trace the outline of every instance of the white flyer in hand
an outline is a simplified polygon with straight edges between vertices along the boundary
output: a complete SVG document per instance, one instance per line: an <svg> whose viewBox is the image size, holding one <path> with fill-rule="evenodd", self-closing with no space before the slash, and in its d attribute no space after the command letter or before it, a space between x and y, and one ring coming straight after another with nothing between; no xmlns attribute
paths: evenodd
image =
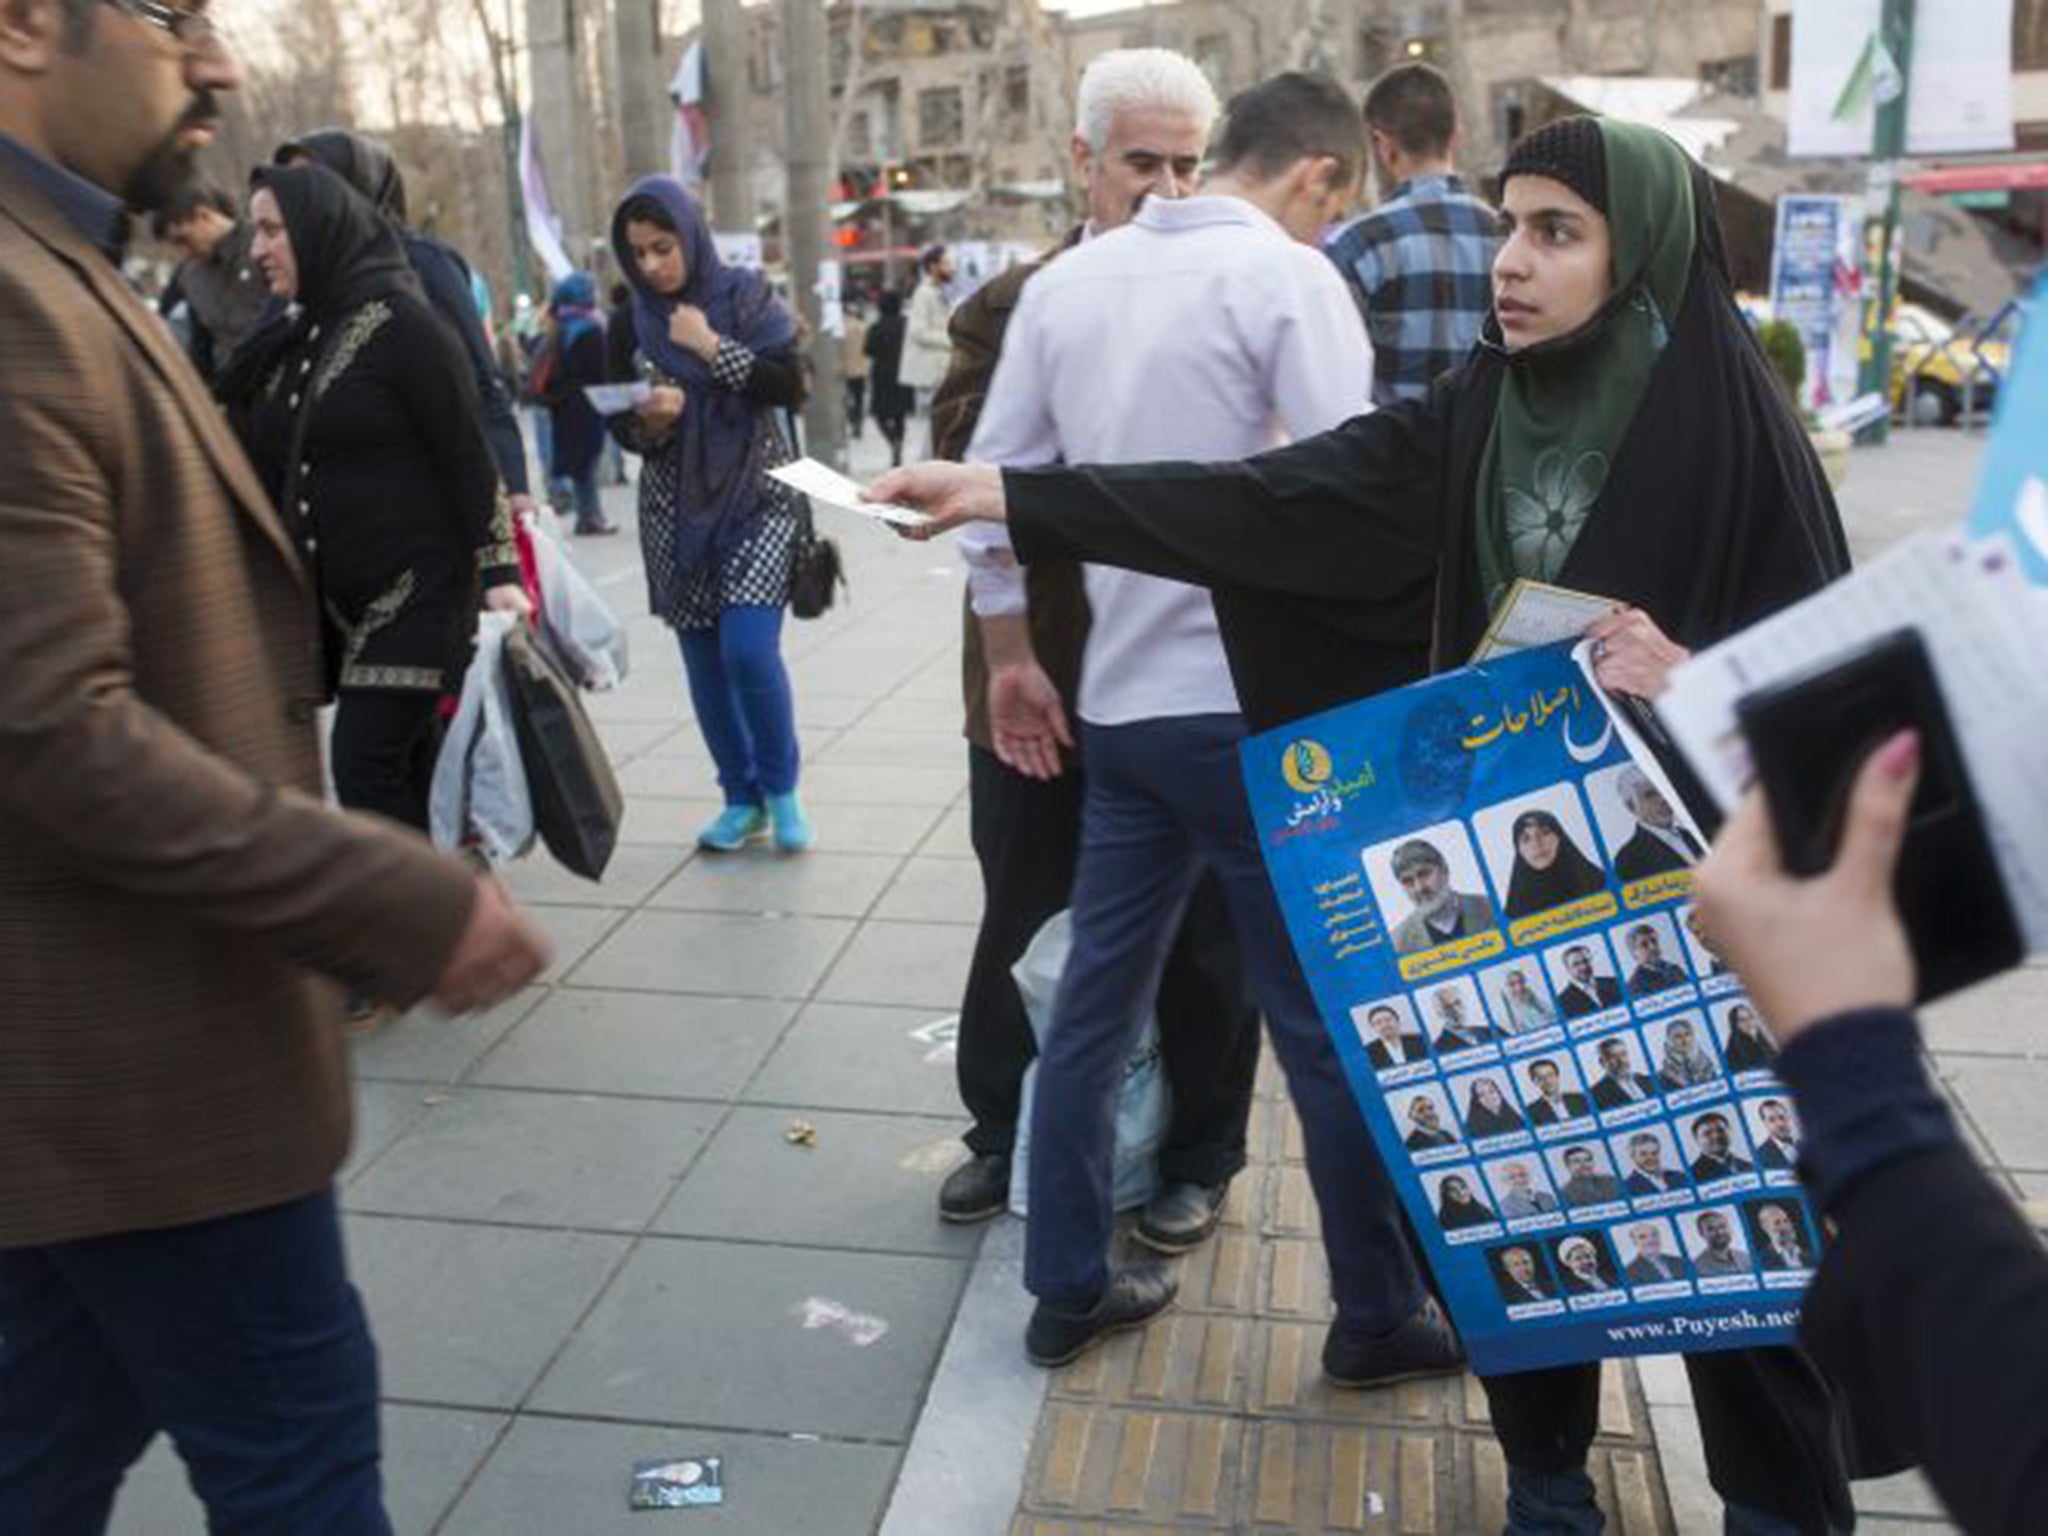
<svg viewBox="0 0 2048 1536"><path fill-rule="evenodd" d="M909 527L921 527L933 520L926 514L901 505L865 501L859 484L819 461L808 457L769 471L770 476L818 502L882 522Z"/></svg>
<svg viewBox="0 0 2048 1536"><path fill-rule="evenodd" d="M583 392L588 402L600 415L609 416L623 414L648 399L651 393L651 385L644 381L585 386Z"/></svg>

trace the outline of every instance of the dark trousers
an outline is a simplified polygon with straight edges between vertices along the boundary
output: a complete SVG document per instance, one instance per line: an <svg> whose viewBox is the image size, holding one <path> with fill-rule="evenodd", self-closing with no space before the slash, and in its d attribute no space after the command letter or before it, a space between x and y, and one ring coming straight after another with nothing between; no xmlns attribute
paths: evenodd
<svg viewBox="0 0 2048 1536"><path fill-rule="evenodd" d="M1832 1394L1807 1355L1795 1348L1766 1348L1685 1355L1713 1488L1726 1504L1771 1516L1811 1536L1854 1529L1846 1450ZM1511 1484L1520 1472L1548 1479L1582 1471L1598 1424L1599 1366L1587 1364L1484 1378L1494 1428L1510 1468Z"/></svg>
<svg viewBox="0 0 2048 1536"><path fill-rule="evenodd" d="M864 428L867 384L865 376L845 379L849 434L856 438L862 436Z"/></svg>
<svg viewBox="0 0 2048 1536"><path fill-rule="evenodd" d="M1339 1317L1347 1326L1378 1333L1400 1325L1419 1307L1424 1290L1393 1190L1294 953L1267 875L1239 774L1237 749L1246 732L1240 716L1224 715L1151 720L1114 726L1083 726L1083 752L1088 768L1081 851L1072 900L1074 945L1061 985L1034 1101L1025 1279L1034 1295L1060 1306L1090 1306L1107 1284L1114 1099L1141 1018L1153 1001L1173 933L1204 864L1214 872L1227 904L1252 990L1265 1016L1303 1130L1310 1181L1318 1203Z"/></svg>
<svg viewBox="0 0 2048 1536"><path fill-rule="evenodd" d="M1015 772L984 748L970 746L970 832L984 883L984 912L961 1006L956 1070L962 1101L975 1121L964 1139L976 1154L1007 1154L1015 1142L1023 1073L1036 1054L1036 1040L1010 971L1046 920L1069 905L1081 836L1082 775L1074 769L1047 783ZM1163 1066L1171 1091L1172 1117L1157 1159L1165 1183L1220 1184L1246 1165L1245 1137L1259 1050L1258 1018L1245 986L1239 951L1217 881L1206 876L1197 884L1166 960L1157 1001Z"/></svg>
<svg viewBox="0 0 2048 1536"><path fill-rule="evenodd" d="M349 692L340 696L330 743L331 768L337 798L345 808L378 813L423 832L427 832L429 795L440 734L437 695L425 692Z"/></svg>
<svg viewBox="0 0 2048 1536"><path fill-rule="evenodd" d="M12 1536L96 1536L105 1530L121 1478L158 1431L169 1434L207 1511L213 1536L391 1536L380 1484L376 1358L359 1299L346 1276L333 1193L324 1190L285 1205L190 1226L0 1252L0 1530Z"/></svg>

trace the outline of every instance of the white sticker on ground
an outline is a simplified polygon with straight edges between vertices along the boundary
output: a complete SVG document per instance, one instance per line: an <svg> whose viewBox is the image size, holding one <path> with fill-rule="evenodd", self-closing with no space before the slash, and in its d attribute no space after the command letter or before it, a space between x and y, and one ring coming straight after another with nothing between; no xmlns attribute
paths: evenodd
<svg viewBox="0 0 2048 1536"><path fill-rule="evenodd" d="M811 1297L791 1309L792 1314L800 1318L806 1330L829 1329L839 1333L856 1347L865 1348L877 1342L889 1332L890 1324L883 1318L854 1312L841 1303L827 1298Z"/></svg>

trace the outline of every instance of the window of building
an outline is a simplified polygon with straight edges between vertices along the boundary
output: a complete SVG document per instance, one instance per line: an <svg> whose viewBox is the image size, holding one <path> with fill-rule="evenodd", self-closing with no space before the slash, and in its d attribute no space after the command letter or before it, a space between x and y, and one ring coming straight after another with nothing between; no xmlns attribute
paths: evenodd
<svg viewBox="0 0 2048 1536"><path fill-rule="evenodd" d="M2015 0L2013 27L2013 66L2015 70L2031 70L2048 69L2048 0Z"/></svg>
<svg viewBox="0 0 2048 1536"><path fill-rule="evenodd" d="M1792 15L1787 14L1772 17L1769 70L1768 68L1769 89L1773 91L1790 90L1790 74Z"/></svg>
<svg viewBox="0 0 2048 1536"><path fill-rule="evenodd" d="M1029 118L1031 102L1031 75L1029 65L1013 65L1007 67L1004 74L1004 112L1010 119L1022 121Z"/></svg>
<svg viewBox="0 0 2048 1536"><path fill-rule="evenodd" d="M1703 62L1700 67L1701 83L1714 93L1733 96L1754 97L1757 93L1758 75L1758 61L1754 55L1741 55L1726 59Z"/></svg>
<svg viewBox="0 0 2048 1536"><path fill-rule="evenodd" d="M1193 43L1192 57L1219 95L1228 93L1231 85L1231 39L1224 32L1199 35Z"/></svg>
<svg viewBox="0 0 2048 1536"><path fill-rule="evenodd" d="M917 99L919 143L921 149L949 148L961 144L965 130L964 107L961 89L956 86L919 91Z"/></svg>
<svg viewBox="0 0 2048 1536"><path fill-rule="evenodd" d="M873 123L870 113L864 110L854 112L848 120L846 152L849 159L864 162L874 159L874 138Z"/></svg>

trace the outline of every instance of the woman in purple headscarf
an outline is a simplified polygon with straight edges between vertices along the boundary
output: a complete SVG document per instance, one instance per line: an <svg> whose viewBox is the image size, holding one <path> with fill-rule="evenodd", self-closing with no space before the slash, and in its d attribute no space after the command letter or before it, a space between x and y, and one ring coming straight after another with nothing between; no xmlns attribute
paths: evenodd
<svg viewBox="0 0 2048 1536"><path fill-rule="evenodd" d="M770 834L785 853L810 847L814 833L797 795L799 757L791 689L778 647L800 522L791 494L765 474L790 456L774 418L805 397L794 318L758 273L723 264L698 204L671 178L649 177L636 184L612 215L613 250L632 287L633 330L639 374L654 384L651 396L631 413L613 419L621 445L644 457L638 517L652 610L678 632L698 724L717 769L725 809L697 834L700 847L729 852Z"/></svg>

